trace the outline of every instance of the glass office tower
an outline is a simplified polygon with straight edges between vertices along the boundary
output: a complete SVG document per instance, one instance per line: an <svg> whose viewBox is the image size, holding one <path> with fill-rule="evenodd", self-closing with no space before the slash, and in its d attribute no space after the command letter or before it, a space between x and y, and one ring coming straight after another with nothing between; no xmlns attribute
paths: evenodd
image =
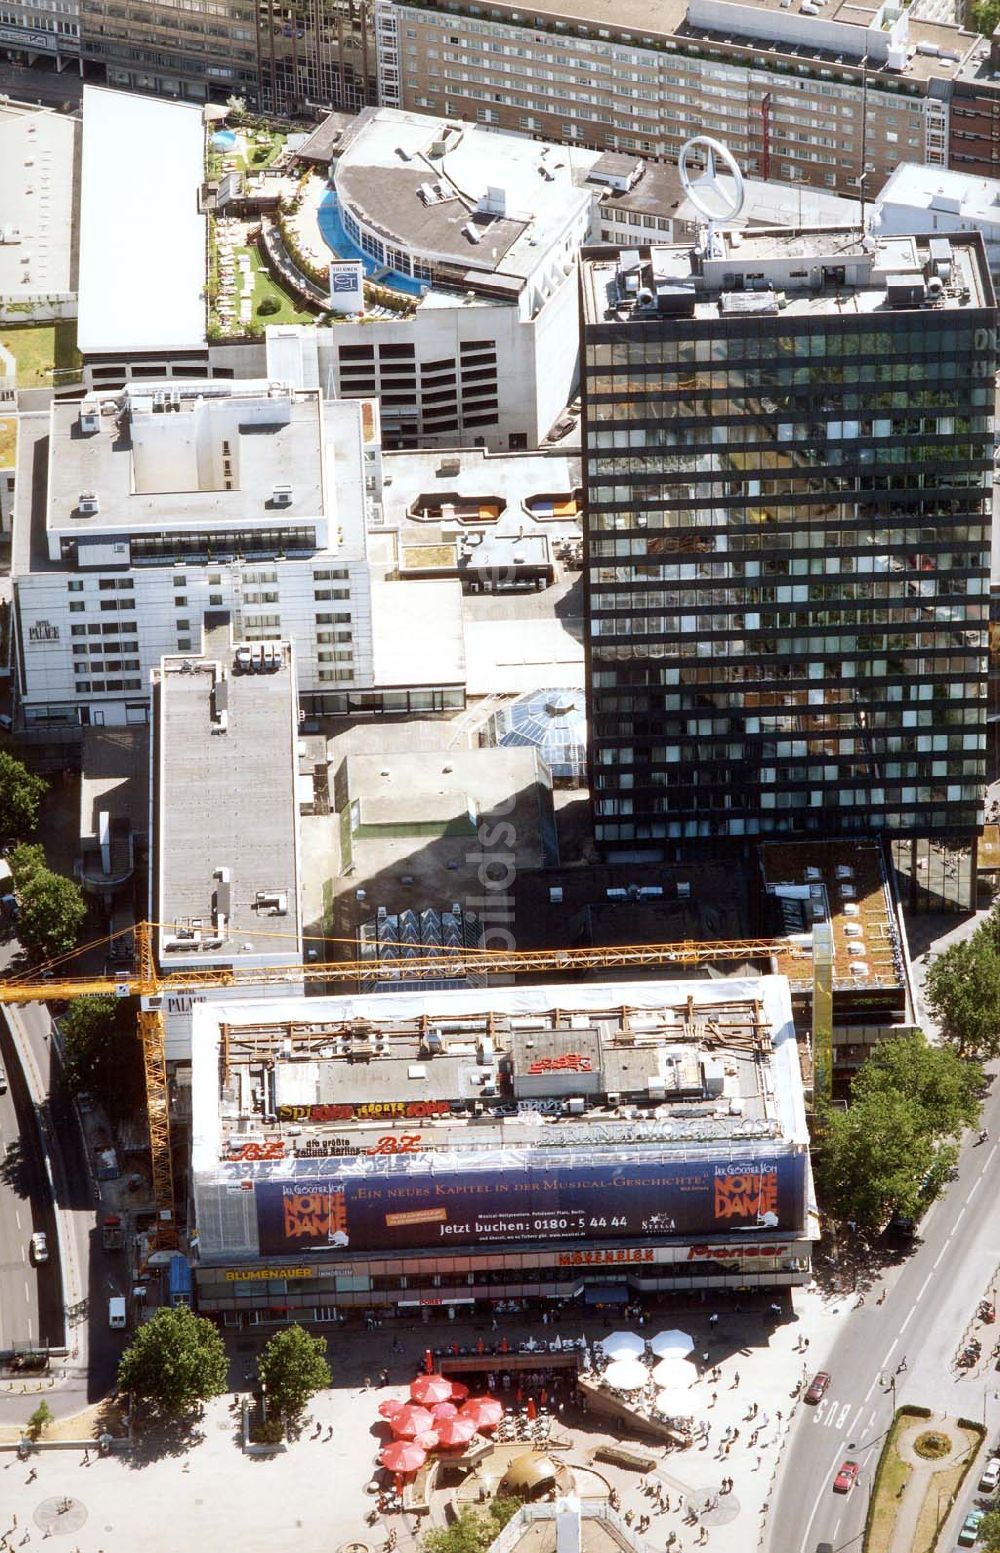
<svg viewBox="0 0 1000 1553"><path fill-rule="evenodd" d="M984 787L996 321L993 289L979 236L876 238L856 231L705 233L698 249L586 250L581 267L586 515L585 569L591 790L596 838L605 851L661 855L673 843L725 838L881 835L971 839L980 824Z"/></svg>

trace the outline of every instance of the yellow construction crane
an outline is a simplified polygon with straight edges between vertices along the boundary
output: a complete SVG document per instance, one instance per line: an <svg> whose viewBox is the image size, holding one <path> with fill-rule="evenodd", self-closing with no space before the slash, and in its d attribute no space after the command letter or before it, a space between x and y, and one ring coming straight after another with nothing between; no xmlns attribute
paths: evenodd
<svg viewBox="0 0 1000 1553"><path fill-rule="evenodd" d="M175 1249L177 1244L162 1001L163 995L214 989L243 989L379 979L390 981L477 975L570 974L586 970L635 969L767 958L789 950L787 939L747 939L707 942L683 941L660 944L537 950L476 950L463 947L394 961L372 959L278 964L252 967L219 966L160 972L152 946L156 923L142 922L135 927L136 958L134 972L95 976L65 974L65 964L81 951L0 981L0 1004L69 1000L86 995L138 996L142 1001L137 1022L143 1051L158 1248Z"/></svg>

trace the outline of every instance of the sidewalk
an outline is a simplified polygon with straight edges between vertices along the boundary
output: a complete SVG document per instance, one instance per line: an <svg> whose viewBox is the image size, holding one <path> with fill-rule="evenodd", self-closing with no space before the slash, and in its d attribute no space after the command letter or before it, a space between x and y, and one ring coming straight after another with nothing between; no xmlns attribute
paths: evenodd
<svg viewBox="0 0 1000 1553"><path fill-rule="evenodd" d="M444 1513L440 1495L434 1497L431 1522L398 1515L367 1523L375 1500L365 1491L388 1433L377 1406L389 1396L404 1397L426 1349L454 1340L468 1347L483 1326L458 1322L401 1329L402 1355L390 1351L391 1329L337 1331L329 1340L334 1387L314 1399L302 1437L273 1459L247 1458L239 1447L239 1414L231 1394L210 1404L190 1448L173 1443L159 1453L146 1441L134 1457L84 1460L74 1451L38 1452L27 1465L9 1458L0 1469L0 1534L9 1529L12 1515L38 1539L50 1520L53 1500L69 1499L81 1517L72 1542L84 1553L174 1553L183 1546L217 1547L236 1542L247 1549L309 1553L356 1541L378 1549L390 1527L397 1532L400 1553L415 1553L420 1535ZM654 1445L655 1476L670 1497L671 1511L655 1512L654 1500L642 1492L638 1474L593 1461L594 1451L613 1437L583 1415L564 1416L559 1427L572 1443L559 1457L577 1471L584 1498L617 1490L623 1513L652 1516L652 1527L638 1542L652 1553L663 1553L668 1533L675 1532L674 1553L694 1548L699 1530L683 1521L687 1506L696 1506L712 1547L726 1553L751 1553L758 1543L779 1454L795 1407L788 1394L805 1369L819 1369L851 1302L824 1303L818 1293L798 1291L796 1316L772 1329L768 1313L721 1308L715 1331L708 1326L709 1308L663 1315L642 1328L646 1334L675 1325L688 1330L723 1373L716 1387L700 1380L692 1390L692 1412L711 1425L707 1448L668 1453ZM258 1342L232 1341L234 1385L242 1387L267 1334ZM560 1328L565 1335L585 1332L591 1345L605 1333L603 1323L565 1312ZM390 1371L389 1387L364 1389L363 1376L376 1374L383 1363ZM512 1320L503 1327L513 1341L540 1327ZM719 1443L726 1428L740 1430L727 1455ZM749 1447L750 1432L761 1425L765 1429L756 1447ZM719 1494L724 1475L735 1479L732 1493ZM811 1339L806 1354L795 1351L800 1334ZM745 1419L752 1398L760 1411L752 1423ZM141 1473L143 1491L136 1493L128 1479ZM647 1450L638 1435L619 1438Z"/></svg>

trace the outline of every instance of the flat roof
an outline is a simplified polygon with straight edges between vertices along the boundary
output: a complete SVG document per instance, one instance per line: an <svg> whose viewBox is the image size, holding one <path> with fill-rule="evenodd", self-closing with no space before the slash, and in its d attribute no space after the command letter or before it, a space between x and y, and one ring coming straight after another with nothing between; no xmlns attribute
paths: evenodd
<svg viewBox="0 0 1000 1553"><path fill-rule="evenodd" d="M540 267L551 245L562 240L567 227L589 207L591 191L580 188L574 178L597 160L597 153L540 143L526 137L393 109L363 109L343 142L333 175L341 201L412 253L466 266L469 271L493 272L523 281Z"/></svg>
<svg viewBox="0 0 1000 1553"><path fill-rule="evenodd" d="M382 1131L411 1104L421 1107L422 1148L443 1151L489 1151L505 1144L564 1149L624 1146L683 1156L740 1142L743 1148L808 1145L801 1076L787 981L779 975L752 979L650 981L383 992L363 996L203 1002L192 1009L193 1095L193 1169L204 1178L228 1171L223 1155L248 1121L269 1139L284 1139L291 1112L268 1123L252 1108L253 1072L263 1066L274 1071L277 1103L302 1109L282 1154L261 1167L240 1161L246 1177L293 1178L297 1160L354 1153L367 1169L364 1153L349 1146L323 1149L323 1136ZM482 1072L507 1055L517 1069L519 1052L521 1073L533 1092L588 1096L580 1114L521 1112L510 1095L486 1100L475 1117L472 1107L482 1099ZM565 1055L592 1049L610 1057L608 1074L620 1083L628 1053L649 1058L631 1088L646 1091L650 1061L662 1076L639 1111L605 1101L598 1072L580 1078ZM551 1049L557 1057L534 1073L531 1058ZM224 1032L228 1080L220 1085L219 1055ZM429 1054L427 1032L435 1030L440 1046Z"/></svg>
<svg viewBox="0 0 1000 1553"><path fill-rule="evenodd" d="M204 167L204 130L199 107L86 85L83 91L83 146L80 206L80 257L78 347L84 355L124 351L132 353L202 348L205 344L205 305L206 219L197 208Z"/></svg>
<svg viewBox="0 0 1000 1553"><path fill-rule="evenodd" d="M372 630L374 649L374 687L379 688L464 685L466 677L466 655L461 583L457 579L384 581L373 579L371 585Z"/></svg>
<svg viewBox="0 0 1000 1553"><path fill-rule="evenodd" d="M879 844L856 841L765 843L759 849L763 877L767 887L789 884L809 891L803 898L805 933L812 930L811 904L814 899L825 911L834 929L834 989L845 991L906 986L905 951L892 902ZM776 970L787 976L794 989L812 988L812 950L808 943L789 941L788 951L776 956Z"/></svg>
<svg viewBox="0 0 1000 1553"><path fill-rule="evenodd" d="M297 704L291 647L279 644L280 665L276 672L235 673L232 653L217 661L192 655L164 658L156 693L157 841L157 914L161 965L184 963L193 955L210 963L247 958L287 963L300 957L299 864L297 784ZM181 928L201 932L205 941L223 938L221 946L164 949L165 940L178 938Z"/></svg>
<svg viewBox="0 0 1000 1553"><path fill-rule="evenodd" d="M858 201L807 186L744 178L744 201L739 216L721 223L726 229L773 225L806 226L825 225L841 227L858 221L860 210ZM685 192L678 168L673 164L647 162L641 175L629 190L620 192L609 190L602 195L596 216L619 211L661 216L693 225L703 225L704 217ZM731 180L720 174L717 180L722 190L732 186Z"/></svg>
<svg viewBox="0 0 1000 1553"><path fill-rule="evenodd" d="M77 288L77 203L76 162L79 151L81 127L80 117L10 105L0 105L0 227L8 231L8 240L0 244L0 295L15 302L39 295L60 294L75 295ZM18 233L16 240L9 235L12 229Z"/></svg>
<svg viewBox="0 0 1000 1553"><path fill-rule="evenodd" d="M52 405L47 521L48 531L83 539L109 531L125 532L157 525L173 530L207 523L275 524L325 515L325 447L327 408L317 391L292 392L283 385L244 379L227 385L167 378L161 382L134 381L125 390L92 394L84 403L57 402ZM81 495L88 491L98 498L98 512L87 515L80 508ZM80 411L96 407L95 430L83 429ZM273 500L275 485L288 486L280 507ZM332 400L330 422L342 420ZM231 474L225 474L228 445Z"/></svg>
<svg viewBox="0 0 1000 1553"><path fill-rule="evenodd" d="M622 304L628 305L618 279L631 269L639 269L638 282L652 293L665 294L676 307L659 314L653 304L633 315L637 323L645 318L676 317L707 321L743 315L747 320L774 315L782 321L819 316L897 316L909 310L927 316L923 287L925 267L930 258L928 235L888 235L872 239L855 227L746 229L737 245L717 231L715 249L701 260L687 244L653 245L638 250L638 264L624 250L594 249L584 252L581 269L584 316L591 325L624 316ZM984 308L995 306L994 289L981 240L976 233L947 233L952 262L951 278L934 308L954 314L967 307ZM919 288L919 301L890 301L888 286L899 279ZM739 290L740 277L754 277L754 289Z"/></svg>
<svg viewBox="0 0 1000 1553"><path fill-rule="evenodd" d="M533 749L507 748L448 749L426 753L410 750L381 754L349 754L345 757L348 797L359 804L360 826L390 827L398 856L404 856L398 842L409 826L447 825L468 820L473 835L481 817L508 812L513 799L533 786L539 777ZM536 826L533 833L513 842L520 866L533 867L541 863ZM376 877L381 870L366 867L364 873ZM369 842L367 837L359 842L363 852ZM380 896L374 904L385 904Z"/></svg>
<svg viewBox="0 0 1000 1553"><path fill-rule="evenodd" d="M1000 180L920 164L904 163L895 167L876 200L877 209L891 209L898 204L907 213L918 210L927 212L932 221L938 215L954 217L956 221L973 221L996 229L1000 224ZM949 235L945 226L940 235Z"/></svg>
<svg viewBox="0 0 1000 1553"><path fill-rule="evenodd" d="M97 837L99 829L99 815L105 811L115 818L127 819L133 832L146 834L149 824L149 729L146 725L133 727L89 726L83 729L80 794L80 834L83 839Z"/></svg>

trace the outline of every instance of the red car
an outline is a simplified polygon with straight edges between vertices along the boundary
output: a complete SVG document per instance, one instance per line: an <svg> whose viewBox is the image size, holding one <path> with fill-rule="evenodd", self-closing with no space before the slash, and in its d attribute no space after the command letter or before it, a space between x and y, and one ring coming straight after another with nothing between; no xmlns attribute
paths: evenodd
<svg viewBox="0 0 1000 1553"><path fill-rule="evenodd" d="M859 1463L849 1460L843 1463L834 1480L833 1487L833 1492L845 1494L849 1492L855 1484L860 1470Z"/></svg>
<svg viewBox="0 0 1000 1553"><path fill-rule="evenodd" d="M811 1404L816 1404L822 1399L829 1387L832 1378L829 1373L820 1371L814 1376L805 1393L804 1402Z"/></svg>

